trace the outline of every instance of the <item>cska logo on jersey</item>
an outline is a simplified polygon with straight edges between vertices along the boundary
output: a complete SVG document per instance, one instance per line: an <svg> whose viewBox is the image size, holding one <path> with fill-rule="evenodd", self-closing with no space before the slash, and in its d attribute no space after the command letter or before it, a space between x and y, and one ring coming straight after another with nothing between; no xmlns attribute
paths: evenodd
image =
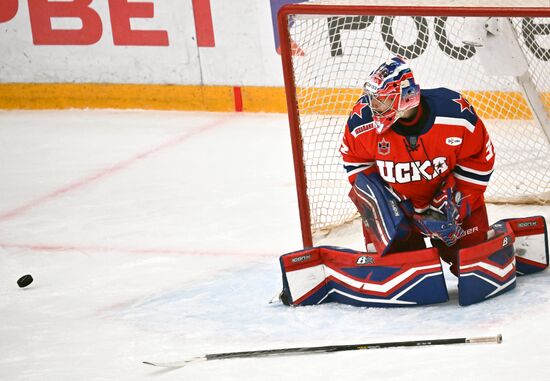
<svg viewBox="0 0 550 381"><path fill-rule="evenodd" d="M378 171L384 180L389 183L409 183L424 180L424 179L429 181L441 175L449 169L446 157L437 157L432 160L408 162L400 162L396 163L392 161L377 160Z"/></svg>
<svg viewBox="0 0 550 381"><path fill-rule="evenodd" d="M390 152L390 143L383 138L382 139L382 140L378 142L378 153L381 155L388 155Z"/></svg>

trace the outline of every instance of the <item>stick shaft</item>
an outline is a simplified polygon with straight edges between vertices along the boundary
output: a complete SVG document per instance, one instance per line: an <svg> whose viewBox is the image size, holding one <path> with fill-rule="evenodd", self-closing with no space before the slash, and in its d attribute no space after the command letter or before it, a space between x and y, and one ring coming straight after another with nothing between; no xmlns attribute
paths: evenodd
<svg viewBox="0 0 550 381"><path fill-rule="evenodd" d="M426 340L400 341L392 342L372 343L345 345L336 345L312 347L303 347L274 349L234 352L207 354L204 357L208 360L234 358L254 357L314 353L321 353L345 351L399 347L429 346L438 345L464 344L469 343L499 343L503 340L501 335L496 336L471 338L457 338Z"/></svg>
<svg viewBox="0 0 550 381"><path fill-rule="evenodd" d="M207 354L197 357L190 358L185 360L173 362L152 362L144 361L145 364L160 367L173 368L182 367L196 362L210 360L236 358L261 357L305 354L324 353L328 353L344 351L387 348L398 347L412 347L442 345L459 344L490 343L502 343L502 337L500 334L495 336L466 338L455 338L428 340L398 341L394 342L371 343L347 345L335 345L311 347L302 347L275 349L258 350L250 351Z"/></svg>

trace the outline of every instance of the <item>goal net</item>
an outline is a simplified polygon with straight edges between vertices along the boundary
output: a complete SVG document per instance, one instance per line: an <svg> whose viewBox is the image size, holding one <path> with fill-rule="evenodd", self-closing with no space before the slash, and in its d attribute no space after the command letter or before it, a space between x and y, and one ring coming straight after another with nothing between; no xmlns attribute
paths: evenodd
<svg viewBox="0 0 550 381"><path fill-rule="evenodd" d="M420 88L447 87L460 92L469 100L488 128L496 153L495 170L486 193L487 202L547 203L550 199L550 126L548 122L550 106L550 10L542 9L419 7L384 7L358 6L356 1L350 6L307 3L284 6L279 15L279 29L300 210L304 246L312 245L312 232L340 225L357 217L356 209L347 196L350 189L338 149L349 112L361 94L362 85L371 71L392 56L399 55L407 58Z"/></svg>

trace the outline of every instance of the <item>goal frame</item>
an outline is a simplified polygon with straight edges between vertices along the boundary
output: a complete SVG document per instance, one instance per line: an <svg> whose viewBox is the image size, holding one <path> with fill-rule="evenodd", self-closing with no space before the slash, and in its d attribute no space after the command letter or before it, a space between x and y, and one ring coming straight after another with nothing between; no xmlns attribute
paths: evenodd
<svg viewBox="0 0 550 381"><path fill-rule="evenodd" d="M522 7L488 7L410 6L330 5L322 4L286 4L279 10L277 18L284 80L293 157L296 186L303 246L308 248L313 246L313 234L311 230L311 214L307 191L307 184L303 158L303 147L300 126L296 87L294 81L294 73L292 63L292 49L288 24L288 19L290 15L298 14L303 15L331 15L354 16L368 15L373 16L410 16L487 17L491 16L500 17L550 17L550 8Z"/></svg>

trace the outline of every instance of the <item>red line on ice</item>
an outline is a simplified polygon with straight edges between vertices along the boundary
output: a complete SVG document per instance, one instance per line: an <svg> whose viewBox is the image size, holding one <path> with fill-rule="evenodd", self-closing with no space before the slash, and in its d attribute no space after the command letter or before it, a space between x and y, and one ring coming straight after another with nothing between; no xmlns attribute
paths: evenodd
<svg viewBox="0 0 550 381"><path fill-rule="evenodd" d="M280 254L263 252L240 252L204 251L192 249L164 248L136 248L126 247L91 245L88 246L84 245L82 246L66 244L24 244L0 242L0 248L9 249L19 249L38 252L60 252L71 251L94 252L105 252L109 251L127 254L145 254L174 255L188 255L211 256L247 256L278 257Z"/></svg>
<svg viewBox="0 0 550 381"><path fill-rule="evenodd" d="M129 167L136 162L143 160L157 153L175 146L197 135L205 132L213 128L221 125L228 118L226 117L206 124L190 132L186 132L178 135L174 138L152 148L138 154L128 159L103 169L89 176L62 187L25 204L0 214L0 221L4 221L17 216L41 204L86 186L96 181L119 172Z"/></svg>

